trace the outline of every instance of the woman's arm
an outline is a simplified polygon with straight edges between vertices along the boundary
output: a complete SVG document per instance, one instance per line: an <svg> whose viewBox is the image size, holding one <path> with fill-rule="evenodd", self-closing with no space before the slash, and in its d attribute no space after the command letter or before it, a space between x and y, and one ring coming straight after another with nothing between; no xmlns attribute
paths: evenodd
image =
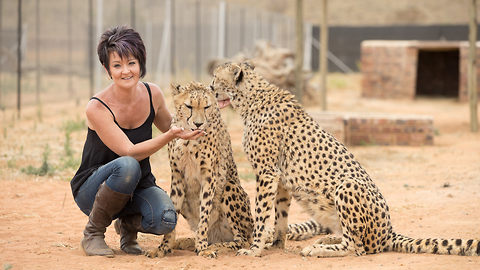
<svg viewBox="0 0 480 270"><path fill-rule="evenodd" d="M112 114L99 101L91 100L87 106L86 113L88 126L95 131L107 147L120 156L129 156L134 158L139 161L144 159L150 156L159 150L175 138L189 139L193 140L205 134L200 131L185 131L177 127L167 128L166 132L154 138L137 144L133 144L122 130L115 123Z"/></svg>
<svg viewBox="0 0 480 270"><path fill-rule="evenodd" d="M157 85L148 83L150 87L152 94L153 104L155 109L155 113L156 113L154 121L155 126L162 132L167 132L170 128L171 123L172 119L172 115L168 109L163 93Z"/></svg>

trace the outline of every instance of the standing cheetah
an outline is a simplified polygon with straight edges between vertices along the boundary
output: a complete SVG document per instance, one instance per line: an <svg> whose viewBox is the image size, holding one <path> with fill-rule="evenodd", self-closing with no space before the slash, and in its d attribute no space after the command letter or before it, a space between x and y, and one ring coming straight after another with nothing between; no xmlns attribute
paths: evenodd
<svg viewBox="0 0 480 270"><path fill-rule="evenodd" d="M233 156L229 135L220 114L217 102L211 90L202 84L193 82L185 86L172 85L175 114L172 125L189 129L203 129L207 134L193 141L183 140L178 138L169 143L168 150L172 174L170 196L177 212L185 217L192 230L196 232L195 239L181 239L175 243L175 230L164 236L163 242L157 249L147 252L148 257L164 257L174 246L186 248L190 244L194 242L196 254L202 256L215 258L217 252L236 250L247 247L252 243L253 222L248 195L241 186Z"/></svg>
<svg viewBox="0 0 480 270"><path fill-rule="evenodd" d="M392 250L397 252L451 254L478 256L480 252L480 240L414 239L400 235L393 231L390 219L389 210L384 197L362 166L346 148L332 136L321 128L302 108L289 92L282 90L268 82L254 71L254 64L250 61L243 63L227 63L215 69L211 85L216 93L221 108L230 103L243 120L244 126L243 144L244 150L256 174L256 187L254 240L249 250L238 250L237 255L260 256L265 245L266 231L272 208L275 201L275 231L273 247L284 248L286 235L290 201L293 196L314 220L336 233L341 233L342 237L324 237L311 246L305 248L300 252L304 256L326 257L369 254Z"/></svg>

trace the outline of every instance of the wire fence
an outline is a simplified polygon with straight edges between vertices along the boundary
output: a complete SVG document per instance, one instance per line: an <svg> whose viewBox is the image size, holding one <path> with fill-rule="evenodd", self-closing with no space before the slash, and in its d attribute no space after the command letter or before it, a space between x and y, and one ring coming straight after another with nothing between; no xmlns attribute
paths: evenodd
<svg viewBox="0 0 480 270"><path fill-rule="evenodd" d="M294 49L295 32L294 19L281 14L213 0L91 0L85 1L63 0L0 0L0 109L31 104L52 102L66 100L79 100L89 97L109 84L108 78L96 55L96 46L101 34L109 27L126 24L134 28L141 34L147 49L147 75L144 79L164 87L169 85L171 81L181 83L193 80L208 83L210 79L206 69L207 62L215 58L229 58L242 51L253 49L256 40L267 40L279 47Z"/></svg>

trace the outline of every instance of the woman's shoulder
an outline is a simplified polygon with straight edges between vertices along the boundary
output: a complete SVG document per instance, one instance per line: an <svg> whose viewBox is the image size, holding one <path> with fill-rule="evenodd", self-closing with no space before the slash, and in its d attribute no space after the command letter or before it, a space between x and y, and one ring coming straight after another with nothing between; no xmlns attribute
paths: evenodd
<svg viewBox="0 0 480 270"><path fill-rule="evenodd" d="M88 101L88 104L98 104L102 102L107 103L109 103L110 97L111 95L109 94L111 90L112 85L109 85L109 86L95 94L92 98L91 96L89 103Z"/></svg>
<svg viewBox="0 0 480 270"><path fill-rule="evenodd" d="M87 104L86 110L88 111L97 110L102 108L106 106L103 104L107 104L109 103L109 99L107 93L107 89L105 89L97 93L92 97L90 99L88 103Z"/></svg>
<svg viewBox="0 0 480 270"><path fill-rule="evenodd" d="M160 87L153 83L148 82L144 82L149 86L151 94L152 94L152 99L154 102L155 103L164 103L164 94L160 88Z"/></svg>
<svg viewBox="0 0 480 270"><path fill-rule="evenodd" d="M160 88L160 87L153 83L149 82L143 82L143 84L145 84L149 86L150 90L152 93L153 94L163 94Z"/></svg>
<svg viewBox="0 0 480 270"><path fill-rule="evenodd" d="M108 93L107 89L104 89L93 96L87 104L85 111L87 119L87 124L88 124L94 119L96 119L106 117L110 118L113 114L108 104L109 104L109 100Z"/></svg>

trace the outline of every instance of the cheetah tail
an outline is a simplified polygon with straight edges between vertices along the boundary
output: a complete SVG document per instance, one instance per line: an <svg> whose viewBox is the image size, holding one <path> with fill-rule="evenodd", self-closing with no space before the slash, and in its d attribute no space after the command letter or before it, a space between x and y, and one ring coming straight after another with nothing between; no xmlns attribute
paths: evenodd
<svg viewBox="0 0 480 270"><path fill-rule="evenodd" d="M470 239L471 240L455 239L415 239L403 236L394 232L392 232L391 250L394 251L406 253L421 253L444 254L454 255L471 256L480 256L480 240L476 240Z"/></svg>
<svg viewBox="0 0 480 270"><path fill-rule="evenodd" d="M313 219L302 223L289 224L288 228L287 239L290 240L299 241L309 239L317 235L326 234L330 234L331 230L327 227L322 226Z"/></svg>
<svg viewBox="0 0 480 270"><path fill-rule="evenodd" d="M325 234L329 234L332 232L330 228L322 226L313 219L302 223L289 224L287 234L287 240L300 241L304 240L309 239L315 236ZM268 230L268 235L265 243L272 243L274 240L274 233L276 229L272 228Z"/></svg>

